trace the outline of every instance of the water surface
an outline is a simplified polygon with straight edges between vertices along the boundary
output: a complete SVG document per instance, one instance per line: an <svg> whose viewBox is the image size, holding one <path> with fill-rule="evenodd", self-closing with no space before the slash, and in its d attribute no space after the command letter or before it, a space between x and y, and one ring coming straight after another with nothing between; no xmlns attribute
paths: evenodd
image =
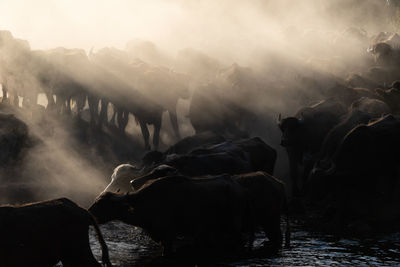
<svg viewBox="0 0 400 267"><path fill-rule="evenodd" d="M271 257L260 257L248 258L240 260L219 262L214 264L216 266L400 266L400 233L365 239L338 239L328 235L314 234L303 230L298 226L293 228L292 237L291 248L287 249L283 249L279 256ZM119 222L113 222L100 226L110 251L110 257L114 266L119 267L146 266L162 266L160 259L161 247L146 236L142 230ZM90 241L96 258L100 261L101 255L99 246L92 229L90 230ZM256 248L260 246L263 240L261 234L257 236L255 244Z"/></svg>

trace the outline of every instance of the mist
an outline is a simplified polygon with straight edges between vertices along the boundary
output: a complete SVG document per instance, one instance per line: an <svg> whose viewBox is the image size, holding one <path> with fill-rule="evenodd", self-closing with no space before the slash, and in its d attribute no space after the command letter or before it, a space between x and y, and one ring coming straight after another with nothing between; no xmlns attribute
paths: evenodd
<svg viewBox="0 0 400 267"><path fill-rule="evenodd" d="M269 1L265 0L237 1L152 0L80 1L54 0L18 1L0 1L0 30L10 31L13 37L27 41L27 49L46 55L55 48L82 49L81 54L87 57L78 68L63 61L57 62L60 73L81 84L92 87L91 93L120 101L127 97L131 106L142 103L165 105L165 98L150 90L149 80L156 80L155 76L132 77L124 71L135 61L138 71L145 66L152 71L156 68L165 68L179 74L187 75L184 81L191 97L178 100L176 110L181 137L195 134L189 118L191 100L196 96L208 99L200 109L207 109L212 100L217 103L213 112L218 116L226 111L218 105L218 99L226 99L252 118L245 121L244 126L251 136L260 136L280 152L276 176L285 180L287 176L286 158L279 145L279 131L275 125L278 114L291 115L300 107L327 97L325 90L343 82L349 74L365 72L366 62L373 62L373 56L367 53L370 38L381 31L395 31L396 25L391 22L391 10L385 0L320 1L308 0L294 2L289 0ZM127 128L128 135L116 141L112 132L103 135L91 134L87 124L78 125L68 117L45 115L36 110L19 117L28 124L31 134L42 141L25 155L20 174L22 180L40 181L47 186L33 198L49 198L64 194L85 204L106 186L114 167L121 163L139 161L144 151L139 125L131 113ZM160 137L160 149L164 150L178 140L173 134L173 127L164 109ZM23 77L24 90L37 90L43 97L38 76L27 73L19 76L14 73L11 77ZM15 64L14 72L23 73L26 65L17 63L16 58L24 63L24 54L12 55L12 47L2 55L10 65ZM96 63L97 72L92 71L85 65L90 60ZM178 85L167 87L162 79L161 82L167 95ZM87 103L82 114L84 121L89 124ZM29 64L33 74L40 64L33 60ZM48 105L47 101L39 100L42 110ZM17 83L10 78L9 87L18 87ZM100 58L102 50L112 56ZM152 139L154 126L150 126L150 140ZM107 119L112 118L112 111L108 111ZM45 131L52 131L50 138ZM357 29L354 33L349 28Z"/></svg>
<svg viewBox="0 0 400 267"><path fill-rule="evenodd" d="M302 30L313 29L328 31L339 31L351 26L362 27L366 30L390 30L383 26L382 11L386 1L333 1L325 2L310 0L293 3L289 1L262 1L258 0L246 1L175 1L171 0L129 1L125 0L109 1L60 1L40 0L35 2L23 1L4 1L0 2L1 28L9 30L16 36L29 41L32 49L46 49L62 46L69 48L84 48L112 46L123 48L128 40L135 39L149 40L172 53L186 47L199 48L220 57L229 56L235 60L246 58L257 48L275 47L282 38L282 30L293 25ZM379 8L371 11L371 5Z"/></svg>

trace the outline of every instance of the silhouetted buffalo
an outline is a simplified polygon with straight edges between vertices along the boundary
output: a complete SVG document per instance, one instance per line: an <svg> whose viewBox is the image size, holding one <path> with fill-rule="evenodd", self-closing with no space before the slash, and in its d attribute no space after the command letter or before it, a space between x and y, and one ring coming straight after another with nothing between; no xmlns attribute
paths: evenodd
<svg viewBox="0 0 400 267"><path fill-rule="evenodd" d="M381 115L386 115L390 113L391 113L391 108L384 102L378 99L371 98L365 97L363 97L353 102L351 106L351 109L355 109L372 114Z"/></svg>
<svg viewBox="0 0 400 267"><path fill-rule="evenodd" d="M296 116L286 118L279 121L279 126L282 132L282 136L281 145L286 148L289 158L291 182L292 182L293 194L298 195L300 190L299 172L298 168L302 165L304 166L304 171L300 175L302 181L304 181L312 167L315 155L319 152L323 141L326 135L336 124L340 122L342 115L346 114L346 108L342 103L332 99L328 99L310 107L306 107L299 110L295 115Z"/></svg>
<svg viewBox="0 0 400 267"><path fill-rule="evenodd" d="M400 216L398 209L400 202L398 195L400 190L398 186L400 179L398 172L398 168L400 160L398 153L400 149L400 121L391 115L388 115L375 121L365 124L360 124L349 131L340 142L336 152L326 159L324 164L319 164L319 170L312 172L309 181L310 195L313 205L330 212L326 215L337 228L346 226L352 221L362 222L381 231L380 226L384 223L396 221Z"/></svg>
<svg viewBox="0 0 400 267"><path fill-rule="evenodd" d="M392 84L390 89L386 90L380 89L381 88L376 89L376 93L380 96L381 96L384 101L388 104L394 114L399 114L400 112L400 81L396 79Z"/></svg>
<svg viewBox="0 0 400 267"><path fill-rule="evenodd" d="M190 136L184 138L173 145L166 150L165 154L169 155L170 154L185 154L189 153L193 150L198 148L212 145L224 142L227 140L222 136L210 131L207 132L204 132Z"/></svg>
<svg viewBox="0 0 400 267"><path fill-rule="evenodd" d="M255 120L254 107L255 98L262 92L260 88L262 88L261 83L256 75L251 68L243 67L235 63L227 68L220 71L212 82L198 87L194 92L192 98L189 115L192 124L197 134L204 131L213 131L224 136L236 138L241 138L248 137L249 128L254 125L250 123Z"/></svg>
<svg viewBox="0 0 400 267"><path fill-rule="evenodd" d="M11 162L17 160L21 155L24 148L28 147L30 143L30 138L28 134L28 126L21 120L17 118L12 114L0 113L0 166L5 166Z"/></svg>
<svg viewBox="0 0 400 267"><path fill-rule="evenodd" d="M196 149L187 154L164 154L160 152L149 152L153 155L147 155L148 159L146 161L149 165L145 165L140 168L129 164L124 164L117 167L112 176L111 183L107 186L106 191L121 192L126 192L130 191L129 181L138 179L135 183L135 189L139 188L148 181L173 173L178 173L189 176L216 175L225 173L232 174L238 174L257 171L264 171L268 173L273 174L274 167L277 155L276 151L259 138L253 138L234 141L228 141L218 144ZM157 160L154 159L157 154Z"/></svg>
<svg viewBox="0 0 400 267"><path fill-rule="evenodd" d="M255 138L245 139L234 141L229 141L206 147L193 150L188 154L180 155L173 154L166 157L163 163L141 177L135 178L131 183L136 190L148 181L154 179L167 175L178 173L189 176L216 175L225 173L228 174L239 174L257 171L264 171L272 175L277 155L275 149L269 146L256 136Z"/></svg>
<svg viewBox="0 0 400 267"><path fill-rule="evenodd" d="M175 144L169 147L164 153L157 151L151 151L146 153L142 159L142 164L145 166L151 166L156 165L161 163L165 160L168 155L175 154L189 154L192 150L212 145L221 143L227 141L224 137L220 135L210 131L205 131L207 132L203 132L190 136L186 137L180 140Z"/></svg>
<svg viewBox="0 0 400 267"><path fill-rule="evenodd" d="M280 227L280 220L282 212L287 214L287 204L284 184L272 176L264 172L253 172L249 173L231 176L236 181L241 185L247 196L248 205L248 209L246 213L248 217L246 221L244 232L249 232L251 236L250 241L250 247L254 240L254 232L260 228L264 231L269 240L270 249L275 252L282 246L282 235ZM149 174L131 181L132 188L136 190L140 189L145 183L149 183L160 177L172 176L180 174L176 169L166 165L160 165ZM290 245L290 230L289 221L287 217L286 245ZM197 177L195 179L209 179L209 176Z"/></svg>
<svg viewBox="0 0 400 267"><path fill-rule="evenodd" d="M134 61L129 59L129 55L127 52L113 48L104 48L95 53L91 53L90 57L97 66L102 69L102 73L107 77L112 77L111 81L104 81L104 86L112 85L105 89L111 92L99 92L98 95L102 100L102 108L100 112L100 121L106 121L108 103L111 102L114 106L118 115L118 126L122 132L124 131L129 119L128 114L131 113L135 116L136 122L140 125L144 140L146 149L150 149L148 124L154 125L153 143L155 151L158 149L159 139L159 134L161 127L162 113L166 110L168 111L174 133L176 138L180 139L176 108L179 98L186 99L190 97L188 86L190 77L163 67L156 67L139 60Z"/></svg>
<svg viewBox="0 0 400 267"><path fill-rule="evenodd" d="M164 252L168 254L174 250L173 243L180 236L192 241L192 245L200 250L227 249L237 249L240 243L246 205L245 195L240 185L229 177L221 177L205 179L193 179L182 176L170 176L156 180L134 193L125 195L107 192L99 196L89 210L97 219L100 224L113 220L120 220L126 223L140 227L147 231L151 238L164 246Z"/></svg>
<svg viewBox="0 0 400 267"><path fill-rule="evenodd" d="M31 62L31 51L29 43L25 40L23 40L13 37L10 31L0 30L0 83L2 86L3 97L1 102L9 102L16 106L19 106L19 97L24 97L23 102L23 106L30 101L34 102L37 98L37 89L35 85L30 72L32 67Z"/></svg>
<svg viewBox="0 0 400 267"><path fill-rule="evenodd" d="M351 110L343 119L343 120L330 130L324 139L319 155L320 162L317 162L316 167L319 164L324 164L327 160L331 158L338 148L346 134L355 127L361 124L366 124L373 119L381 116L379 115L373 114L355 109ZM313 171L317 171L315 167L314 167Z"/></svg>
<svg viewBox="0 0 400 267"><path fill-rule="evenodd" d="M99 240L101 247L103 256L102 258L104 266L111 266L108 256L108 250L101 233L93 217L84 209L67 199L63 198L18 206L0 206L0 260L1 266L10 267L35 267L39 266L50 267L61 261L65 267L99 267L101 266L93 256L89 243L88 231L90 225L93 225Z"/></svg>

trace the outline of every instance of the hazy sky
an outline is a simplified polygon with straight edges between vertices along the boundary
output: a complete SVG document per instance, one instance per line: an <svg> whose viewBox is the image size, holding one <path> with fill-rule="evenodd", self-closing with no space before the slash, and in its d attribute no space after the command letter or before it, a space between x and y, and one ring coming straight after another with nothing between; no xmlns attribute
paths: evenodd
<svg viewBox="0 0 400 267"><path fill-rule="evenodd" d="M233 59L235 55L250 56L252 51L260 47L273 46L277 47L281 45L272 43L279 39L280 30L288 26L294 25L302 29L313 28L324 28L328 31L339 22L331 23L325 21L327 16L320 11L333 3L329 1L313 0L294 1L290 0L0 0L0 29L10 30L14 36L28 40L33 49L44 49L64 46L69 48L78 47L88 50L92 47L99 48L106 46L113 46L119 48L124 48L127 41L135 38L153 41L161 48L174 52L185 47L193 47L216 54ZM384 2L384 0L365 0L365 2L378 1ZM346 8L351 16L355 15Z"/></svg>
<svg viewBox="0 0 400 267"><path fill-rule="evenodd" d="M0 28L10 30L15 36L28 40L33 48L48 48L62 45L67 46L88 48L94 45L110 45L119 46L124 45L127 40L133 38L142 38L163 39L178 21L181 17L182 8L176 3L169 1L150 0L145 1L135 0L115 0L111 1L99 0L87 0L83 1L69 0L0 0Z"/></svg>
<svg viewBox="0 0 400 267"><path fill-rule="evenodd" d="M239 44L247 43L253 43L266 31L264 17L258 5L262 0L237 1L223 0L216 1L212 0L195 1L191 0L87 0L83 1L71 0L0 0L0 29L10 30L15 36L29 41L33 49L44 48L51 48L59 46L89 48L93 47L114 46L123 48L127 41L134 38L152 40L164 48L175 50L190 46L203 48L207 50L223 50L227 44L232 48ZM270 22L267 27L273 27Z"/></svg>

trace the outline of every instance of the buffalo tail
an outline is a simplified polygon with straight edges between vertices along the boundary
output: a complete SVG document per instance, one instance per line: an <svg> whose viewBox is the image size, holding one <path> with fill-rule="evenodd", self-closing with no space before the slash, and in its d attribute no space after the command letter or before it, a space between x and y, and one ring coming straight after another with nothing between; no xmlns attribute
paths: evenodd
<svg viewBox="0 0 400 267"><path fill-rule="evenodd" d="M94 228L99 242L101 247L102 253L102 262L104 266L108 267L112 267L112 265L109 258L108 248L106 244L102 234L98 225L95 219L92 214L88 211L89 215L91 219L91 224L92 224Z"/></svg>

